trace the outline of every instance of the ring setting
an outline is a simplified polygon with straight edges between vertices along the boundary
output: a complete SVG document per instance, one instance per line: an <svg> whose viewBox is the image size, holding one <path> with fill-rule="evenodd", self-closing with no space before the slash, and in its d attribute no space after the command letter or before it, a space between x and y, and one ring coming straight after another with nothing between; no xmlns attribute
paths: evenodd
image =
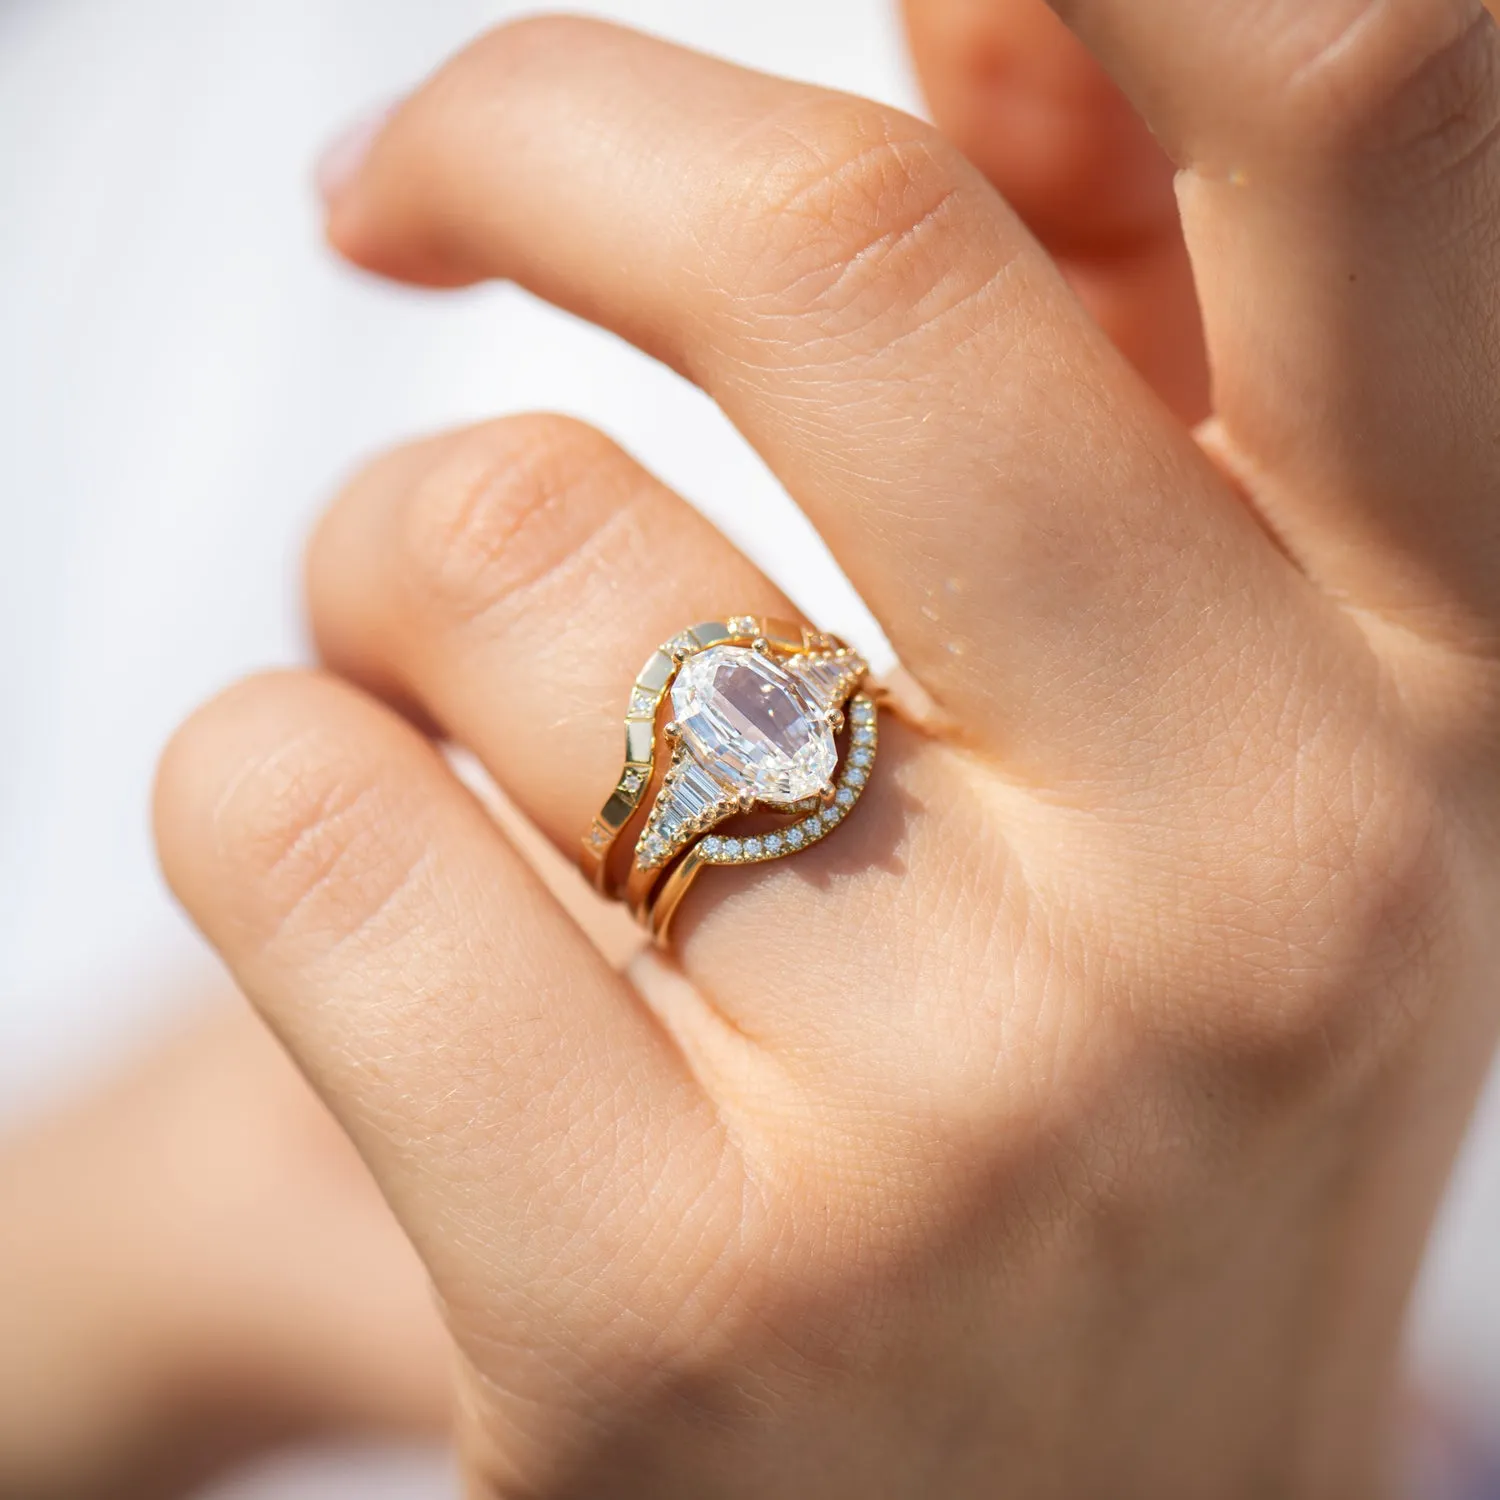
<svg viewBox="0 0 1500 1500"><path fill-rule="evenodd" d="M744 614L698 625L667 642L648 658L630 691L626 721L625 761L615 788L584 837L581 864L599 890L623 898L654 937L664 941L672 916L700 870L709 866L759 864L791 856L827 837L856 806L870 777L878 745L877 698L864 686L869 667L863 658L830 634ZM612 876L610 854L627 832L634 838L633 857L622 882ZM786 820L736 836L721 826L751 813Z"/></svg>

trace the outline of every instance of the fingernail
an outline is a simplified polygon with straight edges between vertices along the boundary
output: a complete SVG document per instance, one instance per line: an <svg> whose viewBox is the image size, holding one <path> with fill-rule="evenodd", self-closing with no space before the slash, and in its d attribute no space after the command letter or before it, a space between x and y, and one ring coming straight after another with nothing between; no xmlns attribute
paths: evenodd
<svg viewBox="0 0 1500 1500"><path fill-rule="evenodd" d="M357 176L375 140L396 107L391 103L365 114L338 134L323 151L316 166L315 179L317 189L325 204L331 207Z"/></svg>

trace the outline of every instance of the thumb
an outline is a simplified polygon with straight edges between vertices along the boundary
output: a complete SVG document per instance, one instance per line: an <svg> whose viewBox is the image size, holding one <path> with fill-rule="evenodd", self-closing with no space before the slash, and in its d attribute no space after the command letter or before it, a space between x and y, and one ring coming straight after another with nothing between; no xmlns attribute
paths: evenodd
<svg viewBox="0 0 1500 1500"><path fill-rule="evenodd" d="M914 62L937 125L984 171L1059 263L1083 301L1139 371L1187 421L1196 422L1208 412L1207 381L1198 311L1173 188L1174 167L1116 86L1043 0L904 0Z"/></svg>

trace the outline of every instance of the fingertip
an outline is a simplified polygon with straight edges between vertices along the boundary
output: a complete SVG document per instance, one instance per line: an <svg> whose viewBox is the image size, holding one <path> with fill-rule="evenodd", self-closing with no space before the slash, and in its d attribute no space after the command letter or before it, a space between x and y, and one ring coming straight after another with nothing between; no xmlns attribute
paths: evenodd
<svg viewBox="0 0 1500 1500"><path fill-rule="evenodd" d="M323 149L316 164L314 178L316 188L325 206L332 210L357 178L375 142L395 109L395 102L391 101L366 111L342 128Z"/></svg>
<svg viewBox="0 0 1500 1500"><path fill-rule="evenodd" d="M403 101L395 99L360 116L335 135L318 158L313 179L323 211L323 232L326 243L340 259L355 267L385 279L439 289L462 287L480 279L452 265L431 249L405 243L400 235L392 233L392 223L401 220L389 212L389 181L382 187L383 168L377 158L388 154L378 149Z"/></svg>
<svg viewBox="0 0 1500 1500"><path fill-rule="evenodd" d="M323 231L327 244L341 259L378 273L381 269L374 239L369 232L369 218L362 208L358 186L374 146L395 110L394 102L368 110L341 129L324 148L315 165L313 181L323 212Z"/></svg>

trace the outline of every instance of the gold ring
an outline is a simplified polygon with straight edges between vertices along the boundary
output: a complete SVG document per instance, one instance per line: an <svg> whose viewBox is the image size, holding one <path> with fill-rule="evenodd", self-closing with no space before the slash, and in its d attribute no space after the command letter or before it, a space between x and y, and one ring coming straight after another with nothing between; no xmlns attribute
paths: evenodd
<svg viewBox="0 0 1500 1500"><path fill-rule="evenodd" d="M582 840L581 867L597 889L624 900L655 939L665 942L670 921L699 872L707 866L758 864L790 856L828 836L858 801L871 773L878 744L878 699L864 684L869 668L862 657L829 634L754 616L733 616L685 630L650 655L631 688L625 724L625 761L616 786ZM612 873L610 855L629 828L634 834L634 854L623 882ZM735 836L720 825L750 814L771 814L783 820Z"/></svg>

